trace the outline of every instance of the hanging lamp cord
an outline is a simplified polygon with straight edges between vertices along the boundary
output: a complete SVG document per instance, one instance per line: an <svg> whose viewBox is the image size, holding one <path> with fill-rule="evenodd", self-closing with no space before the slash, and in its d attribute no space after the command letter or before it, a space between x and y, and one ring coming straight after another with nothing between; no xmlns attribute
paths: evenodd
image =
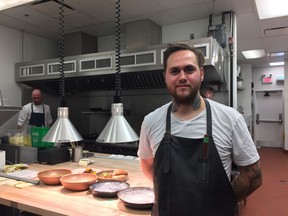
<svg viewBox="0 0 288 216"><path fill-rule="evenodd" d="M59 10L59 26L58 45L59 56L60 70L59 88L60 98L60 106L62 107L66 107L65 92L65 75L64 52L64 0L58 0L60 5Z"/></svg>
<svg viewBox="0 0 288 216"><path fill-rule="evenodd" d="M120 7L120 0L116 0L115 3L115 66L116 70L115 79L115 90L114 103L121 103L121 65L120 61L121 49L121 30Z"/></svg>

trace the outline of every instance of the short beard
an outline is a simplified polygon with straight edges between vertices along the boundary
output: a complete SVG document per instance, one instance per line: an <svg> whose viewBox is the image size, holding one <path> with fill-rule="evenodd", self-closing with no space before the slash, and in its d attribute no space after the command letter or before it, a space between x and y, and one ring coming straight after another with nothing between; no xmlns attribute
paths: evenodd
<svg viewBox="0 0 288 216"><path fill-rule="evenodd" d="M194 98L193 100L179 100L181 101L173 99L172 107L172 111L173 113L177 112L177 111L181 105L181 104L188 105L190 104L193 108L195 110L196 110L200 109L201 103L201 99L199 95L197 94Z"/></svg>
<svg viewBox="0 0 288 216"><path fill-rule="evenodd" d="M38 106L39 105L41 105L41 102L33 102L34 104Z"/></svg>

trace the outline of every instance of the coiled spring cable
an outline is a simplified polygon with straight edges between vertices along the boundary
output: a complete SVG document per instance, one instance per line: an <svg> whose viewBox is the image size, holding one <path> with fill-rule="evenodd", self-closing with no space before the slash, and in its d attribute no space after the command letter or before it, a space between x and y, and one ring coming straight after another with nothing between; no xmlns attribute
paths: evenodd
<svg viewBox="0 0 288 216"><path fill-rule="evenodd" d="M116 95L114 97L114 102L116 103L120 103L121 101L121 64L120 60L121 50L121 32L120 7L120 0L116 0L115 3L115 66L116 70L115 79L115 91Z"/></svg>
<svg viewBox="0 0 288 216"><path fill-rule="evenodd" d="M65 75L64 52L64 0L58 0L60 5L59 10L59 26L58 45L59 56L60 70L59 89L59 91L61 99L61 107L65 107L66 106L65 95Z"/></svg>

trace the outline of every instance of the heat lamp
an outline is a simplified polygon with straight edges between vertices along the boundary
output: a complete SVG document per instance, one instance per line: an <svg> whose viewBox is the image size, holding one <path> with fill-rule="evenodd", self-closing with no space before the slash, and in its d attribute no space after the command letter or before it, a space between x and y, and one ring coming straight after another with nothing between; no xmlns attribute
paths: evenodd
<svg viewBox="0 0 288 216"><path fill-rule="evenodd" d="M64 8L64 0L59 0L60 6L60 10L59 14L60 16L59 20L60 26L59 41L59 54L60 66L60 70L59 89L61 98L60 103L60 107L58 107L57 118L56 122L52 126L49 130L47 134L44 136L43 141L48 142L60 143L67 142L74 143L83 140L82 136L78 132L73 125L69 119L69 109L66 104L65 95L65 74L64 69L65 71L64 56Z"/></svg>
<svg viewBox="0 0 288 216"><path fill-rule="evenodd" d="M120 62L121 48L120 15L120 0L116 0L115 3L115 55L116 59L115 60L116 64L115 85L115 91L114 102L111 106L112 115L110 119L101 133L96 140L97 142L106 143L121 143L134 142L139 140L139 137L126 120L123 114L124 112L123 104L121 102L121 66Z"/></svg>

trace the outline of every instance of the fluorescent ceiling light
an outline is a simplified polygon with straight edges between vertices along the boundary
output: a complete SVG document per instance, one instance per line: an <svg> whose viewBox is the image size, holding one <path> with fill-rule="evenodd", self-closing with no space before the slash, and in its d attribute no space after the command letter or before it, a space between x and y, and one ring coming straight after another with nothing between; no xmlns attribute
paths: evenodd
<svg viewBox="0 0 288 216"><path fill-rule="evenodd" d="M3 10L18 6L34 1L35 0L1 0L0 3L0 11Z"/></svg>
<svg viewBox="0 0 288 216"><path fill-rule="evenodd" d="M269 65L272 66L280 66L284 65L284 62L270 62Z"/></svg>
<svg viewBox="0 0 288 216"><path fill-rule="evenodd" d="M275 52L267 54L271 57L280 57L285 55L285 53L283 52Z"/></svg>
<svg viewBox="0 0 288 216"><path fill-rule="evenodd" d="M288 5L288 1L286 0L255 0L257 11L258 11L259 19L265 19L278 17L287 16L288 14L288 9L287 11Z"/></svg>
<svg viewBox="0 0 288 216"><path fill-rule="evenodd" d="M242 51L242 53L245 57L247 59L252 59L264 57L266 54L264 50L262 49L260 50L252 50Z"/></svg>

